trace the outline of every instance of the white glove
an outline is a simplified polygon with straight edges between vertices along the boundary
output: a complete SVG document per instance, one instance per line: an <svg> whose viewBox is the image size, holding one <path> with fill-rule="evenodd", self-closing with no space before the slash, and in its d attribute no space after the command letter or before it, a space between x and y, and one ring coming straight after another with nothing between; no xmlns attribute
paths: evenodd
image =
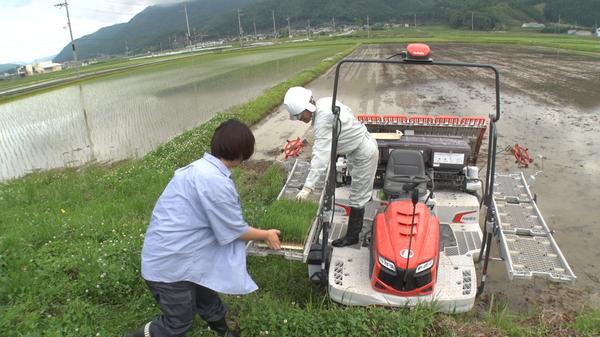
<svg viewBox="0 0 600 337"><path fill-rule="evenodd" d="M312 191L312 189L307 187L303 187L303 188L296 196L296 200L299 201L305 201L309 196Z"/></svg>

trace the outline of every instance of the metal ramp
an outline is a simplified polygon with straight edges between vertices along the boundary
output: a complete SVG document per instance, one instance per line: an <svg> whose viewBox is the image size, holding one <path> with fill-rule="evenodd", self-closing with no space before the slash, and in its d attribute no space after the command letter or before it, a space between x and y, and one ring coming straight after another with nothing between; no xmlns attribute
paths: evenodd
<svg viewBox="0 0 600 337"><path fill-rule="evenodd" d="M280 255L289 260L300 261L305 262L310 248L310 244L317 233L318 222L319 220L317 216L322 210L319 208L312 223L307 237L304 243L288 243L282 242L280 251L275 251L268 248L264 243L260 242L250 241L246 246L247 255L256 256ZM310 169L310 161L301 159L296 159L288 175L288 178L277 199L294 199L296 195L302 188ZM317 202L321 205L324 193L325 175L317 183L313 191L309 197L310 200Z"/></svg>
<svg viewBox="0 0 600 337"><path fill-rule="evenodd" d="M530 279L534 277L542 277L553 281L573 283L577 279L553 237L552 233L545 222L539 210L522 173L518 174L496 174L494 180L493 207L498 230L495 234L499 242L501 256L505 262L510 279Z"/></svg>

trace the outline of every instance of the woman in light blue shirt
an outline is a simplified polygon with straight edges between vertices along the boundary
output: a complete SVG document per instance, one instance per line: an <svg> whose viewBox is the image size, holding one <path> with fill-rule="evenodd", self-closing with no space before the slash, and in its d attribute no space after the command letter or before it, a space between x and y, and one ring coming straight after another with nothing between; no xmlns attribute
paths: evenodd
<svg viewBox="0 0 600 337"><path fill-rule="evenodd" d="M151 337L183 336L191 327L197 312L219 336L239 336L228 328L225 318L227 310L217 293L240 295L255 291L258 287L248 274L246 267L245 240L263 240L271 249L280 250L279 229L264 230L253 228L244 221L239 198L230 170L250 158L254 151L255 139L250 129L244 124L236 120L230 120L223 123L216 129L211 142L211 152L204 154L203 158L177 170L155 205L142 250L142 275L155 299L161 308L162 314L135 332L126 337Z"/></svg>

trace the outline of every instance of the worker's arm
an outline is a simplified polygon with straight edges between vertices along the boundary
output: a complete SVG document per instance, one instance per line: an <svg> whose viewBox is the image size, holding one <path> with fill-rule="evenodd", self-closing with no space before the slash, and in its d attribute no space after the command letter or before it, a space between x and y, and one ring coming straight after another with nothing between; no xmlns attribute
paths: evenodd
<svg viewBox="0 0 600 337"><path fill-rule="evenodd" d="M263 241L272 249L277 250L281 249L279 237L280 231L276 229L263 230L252 227L249 227L249 230L239 237L245 241Z"/></svg>

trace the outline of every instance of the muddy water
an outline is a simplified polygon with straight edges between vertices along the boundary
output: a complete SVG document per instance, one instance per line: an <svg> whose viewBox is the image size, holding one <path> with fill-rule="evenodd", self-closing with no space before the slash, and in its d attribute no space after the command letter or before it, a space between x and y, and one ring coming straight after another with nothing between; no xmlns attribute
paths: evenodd
<svg viewBox="0 0 600 337"><path fill-rule="evenodd" d="M575 285L556 284L542 280L509 282L504 265L500 262L492 262L487 291L506 301L512 309L525 311L541 305L576 311L586 304L600 307L600 209L600 129L598 125L600 121L600 58L568 55L545 49L499 46L432 45L435 60L483 63L495 65L501 72L501 102L502 116L499 123L498 172L512 172L523 170L528 177L539 171L532 188L538 196L539 206L548 225L555 230L555 238L578 278ZM462 70L458 68L345 65L344 74L341 78L339 99L358 113L370 113L488 115L495 112L492 73L479 70ZM303 123L287 121L287 114L280 108L261 126L257 127L259 157L265 158L276 153L286 139L300 135L310 138L310 131ZM529 148L535 163L529 169L518 169L512 155L501 150L516 143ZM371 46L358 49L353 56L357 58L386 57L398 52L402 46ZM315 97L332 96L333 74L333 70L308 85ZM259 134L266 128L279 131L267 140Z"/></svg>
<svg viewBox="0 0 600 337"><path fill-rule="evenodd" d="M199 58L182 66L152 71L141 71L56 90L0 105L0 181L20 176L35 170L82 165L91 161L106 162L141 156L185 130L192 128L207 120L216 113L260 95L267 88L337 52L334 48L292 48L277 50L231 54L206 60Z"/></svg>

